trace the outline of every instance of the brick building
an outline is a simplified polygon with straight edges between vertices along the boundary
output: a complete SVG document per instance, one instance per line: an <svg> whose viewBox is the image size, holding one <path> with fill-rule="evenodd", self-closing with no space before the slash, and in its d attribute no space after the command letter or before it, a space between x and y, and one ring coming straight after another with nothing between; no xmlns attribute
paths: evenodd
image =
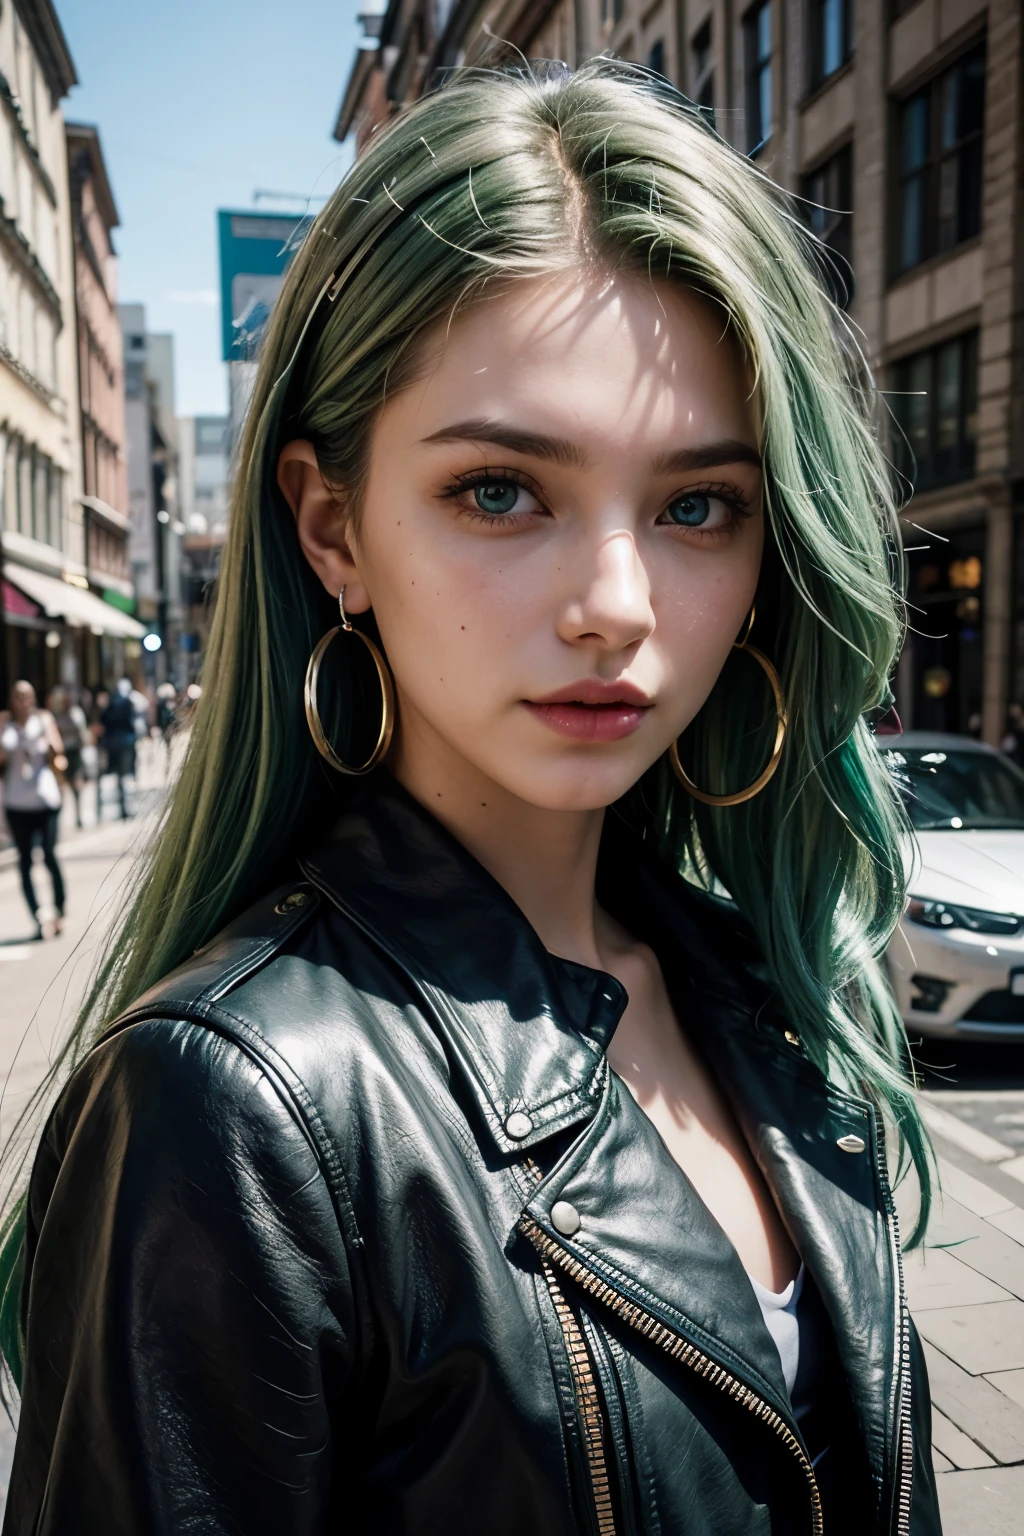
<svg viewBox="0 0 1024 1536"><path fill-rule="evenodd" d="M445 69L480 58L497 36L529 56L578 60L605 51L664 73L711 114L719 133L761 163L786 188L806 199L805 216L852 270L849 312L896 417L892 456L917 486L905 516L912 628L895 683L900 711L907 725L965 731L981 724L986 740L999 742L1010 700L1024 701L1024 23L1020 0L616 0L371 0L362 18L365 35L344 89L334 135L363 144L377 122L433 84Z"/></svg>
<svg viewBox="0 0 1024 1536"><path fill-rule="evenodd" d="M117 305L117 260L112 237L119 220L97 132L94 126L68 123L66 129L75 271L81 434L83 528L86 574L91 590L118 612L108 616L106 633L97 633L98 625L82 632L79 680L93 689L130 669L140 654L142 626L122 616L134 610L135 602L129 559L129 530L123 348Z"/></svg>

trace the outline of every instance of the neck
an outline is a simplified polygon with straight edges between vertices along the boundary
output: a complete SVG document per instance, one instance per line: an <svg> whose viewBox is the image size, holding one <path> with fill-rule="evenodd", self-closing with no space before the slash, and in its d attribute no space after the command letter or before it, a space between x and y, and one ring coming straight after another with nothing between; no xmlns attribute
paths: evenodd
<svg viewBox="0 0 1024 1536"><path fill-rule="evenodd" d="M407 732L395 743L388 766L400 784L430 811L501 885L520 908L549 952L591 967L601 966L595 881L604 810L548 810L522 800L461 757L447 750L417 751Z"/></svg>

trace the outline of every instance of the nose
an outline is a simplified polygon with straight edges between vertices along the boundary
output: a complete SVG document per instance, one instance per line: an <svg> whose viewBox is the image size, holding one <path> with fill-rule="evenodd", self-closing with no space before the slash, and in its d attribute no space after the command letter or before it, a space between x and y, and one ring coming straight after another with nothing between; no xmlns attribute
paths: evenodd
<svg viewBox="0 0 1024 1536"><path fill-rule="evenodd" d="M572 563L574 577L571 592L560 613L557 627L560 638L573 645L590 644L609 652L623 651L635 646L653 631L655 619L651 604L650 582L631 531L620 529L604 535L592 549L578 551Z"/></svg>

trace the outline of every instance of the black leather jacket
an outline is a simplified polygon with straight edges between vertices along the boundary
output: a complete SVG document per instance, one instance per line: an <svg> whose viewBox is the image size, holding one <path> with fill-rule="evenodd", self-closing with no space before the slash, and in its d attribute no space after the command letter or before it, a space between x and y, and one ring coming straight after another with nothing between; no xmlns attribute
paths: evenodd
<svg viewBox="0 0 1024 1536"><path fill-rule="evenodd" d="M827 1405L841 1452L830 1489L820 1489L795 1422L776 1353L736 1254L603 1054L625 1002L614 978L550 956L510 898L433 819L381 773L362 787L331 839L302 863L302 878L259 903L119 1019L76 1072L50 1119L33 1169L26 1260L27 1375L4 1536L363 1533L379 1536L744 1536L938 1532L925 1368L903 1301L900 1258L878 1122L868 1103L830 1088L781 1017L734 920L689 890L611 816L601 857L601 899L658 952L676 1008L728 1096L831 1320L835 1349Z"/></svg>

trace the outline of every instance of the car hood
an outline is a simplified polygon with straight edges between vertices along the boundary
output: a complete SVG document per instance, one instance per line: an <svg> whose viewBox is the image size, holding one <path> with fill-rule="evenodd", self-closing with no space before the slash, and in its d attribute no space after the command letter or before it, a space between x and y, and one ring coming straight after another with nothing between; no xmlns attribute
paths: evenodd
<svg viewBox="0 0 1024 1536"><path fill-rule="evenodd" d="M920 853L919 862L910 879L910 894L926 899L951 902L986 910L1024 914L1024 831L957 831L915 833Z"/></svg>

